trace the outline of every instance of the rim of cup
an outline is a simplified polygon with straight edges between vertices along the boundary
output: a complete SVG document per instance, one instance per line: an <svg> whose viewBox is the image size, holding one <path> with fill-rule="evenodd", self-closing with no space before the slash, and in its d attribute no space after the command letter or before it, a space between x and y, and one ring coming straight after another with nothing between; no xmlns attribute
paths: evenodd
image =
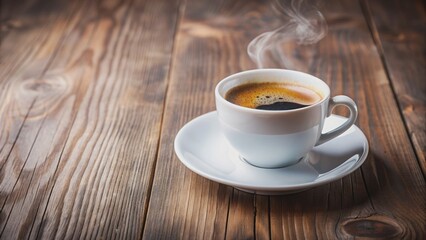
<svg viewBox="0 0 426 240"><path fill-rule="evenodd" d="M235 108L239 110L244 111L256 113L269 114L279 114L295 112L302 111L312 108L321 104L326 101L330 98L330 89L328 85L322 80L310 74L298 71L283 69L268 68L264 69L255 69L243 71L230 75L223 79L216 85L215 90L215 95L216 99L222 103ZM296 109L284 110L268 110L251 108L240 106L226 100L224 96L220 92L224 84L231 80L239 77L247 79L247 75L249 76L255 74L264 73L265 75L273 73L278 73L282 72L289 73L291 74L300 75L300 77L307 77L317 82L321 85L321 89L317 89L317 93L321 94L321 100L313 104L300 108ZM290 82L297 82L298 80L293 78ZM307 84L301 84L299 85L308 88ZM233 88L232 87L228 89L228 91ZM257 82L263 82L261 81L254 81ZM238 85L232 86L234 87Z"/></svg>

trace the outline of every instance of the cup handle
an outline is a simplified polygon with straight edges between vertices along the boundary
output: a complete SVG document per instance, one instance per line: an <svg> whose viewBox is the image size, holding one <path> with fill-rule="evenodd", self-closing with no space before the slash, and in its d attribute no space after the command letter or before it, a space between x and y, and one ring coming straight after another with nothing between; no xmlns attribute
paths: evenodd
<svg viewBox="0 0 426 240"><path fill-rule="evenodd" d="M350 111L350 115L348 119L343 124L332 130L326 133L321 134L320 138L316 144L316 146L324 143L338 136L344 132L351 127L354 123L357 117L358 113L357 107L354 101L350 98L346 96L342 95L337 95L339 96L335 96L329 100L329 103L327 117L331 115L333 108L338 105L343 105L347 107Z"/></svg>

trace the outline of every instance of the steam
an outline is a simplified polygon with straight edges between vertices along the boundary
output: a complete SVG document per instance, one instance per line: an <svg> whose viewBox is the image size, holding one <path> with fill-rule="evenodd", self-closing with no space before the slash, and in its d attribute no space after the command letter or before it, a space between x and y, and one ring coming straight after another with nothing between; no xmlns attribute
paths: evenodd
<svg viewBox="0 0 426 240"><path fill-rule="evenodd" d="M264 68L269 58L278 63L283 65L284 68L292 68L291 63L285 56L283 46L287 43L296 43L300 45L309 45L314 44L324 38L327 32L327 25L324 16L317 9L314 5L306 3L304 0L275 0L275 9L288 20L284 25L272 31L263 33L252 40L247 47L248 56L256 63L258 68Z"/></svg>

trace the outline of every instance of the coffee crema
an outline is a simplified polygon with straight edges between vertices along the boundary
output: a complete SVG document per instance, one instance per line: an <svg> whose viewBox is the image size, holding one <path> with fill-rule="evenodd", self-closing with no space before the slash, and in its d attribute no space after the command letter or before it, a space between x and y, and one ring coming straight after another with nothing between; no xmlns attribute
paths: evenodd
<svg viewBox="0 0 426 240"><path fill-rule="evenodd" d="M296 109L312 105L322 100L322 97L319 93L307 87L289 83L269 82L255 82L241 85L231 88L225 95L226 100L237 105L249 108L268 110L287 110Z"/></svg>

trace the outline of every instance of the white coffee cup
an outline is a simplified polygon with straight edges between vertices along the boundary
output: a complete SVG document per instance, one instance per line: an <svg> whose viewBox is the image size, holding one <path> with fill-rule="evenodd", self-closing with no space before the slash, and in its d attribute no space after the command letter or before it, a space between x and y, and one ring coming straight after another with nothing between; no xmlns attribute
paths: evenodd
<svg viewBox="0 0 426 240"><path fill-rule="evenodd" d="M330 98L330 89L327 84L318 78L302 72L279 69L258 69L237 73L227 77L218 83L215 90L216 107L222 132L230 144L240 155L248 163L258 167L269 168L285 167L296 163L305 156L316 146L333 139L344 132L353 125L357 117L357 106L351 98L341 95ZM225 100L225 94L231 89L240 85L254 82L281 82L302 86L316 91L323 97L320 101L306 107L290 110L280 110L276 111L255 109L240 106ZM345 105L350 111L350 116L343 124L326 133L322 133L324 122L336 105Z"/></svg>

